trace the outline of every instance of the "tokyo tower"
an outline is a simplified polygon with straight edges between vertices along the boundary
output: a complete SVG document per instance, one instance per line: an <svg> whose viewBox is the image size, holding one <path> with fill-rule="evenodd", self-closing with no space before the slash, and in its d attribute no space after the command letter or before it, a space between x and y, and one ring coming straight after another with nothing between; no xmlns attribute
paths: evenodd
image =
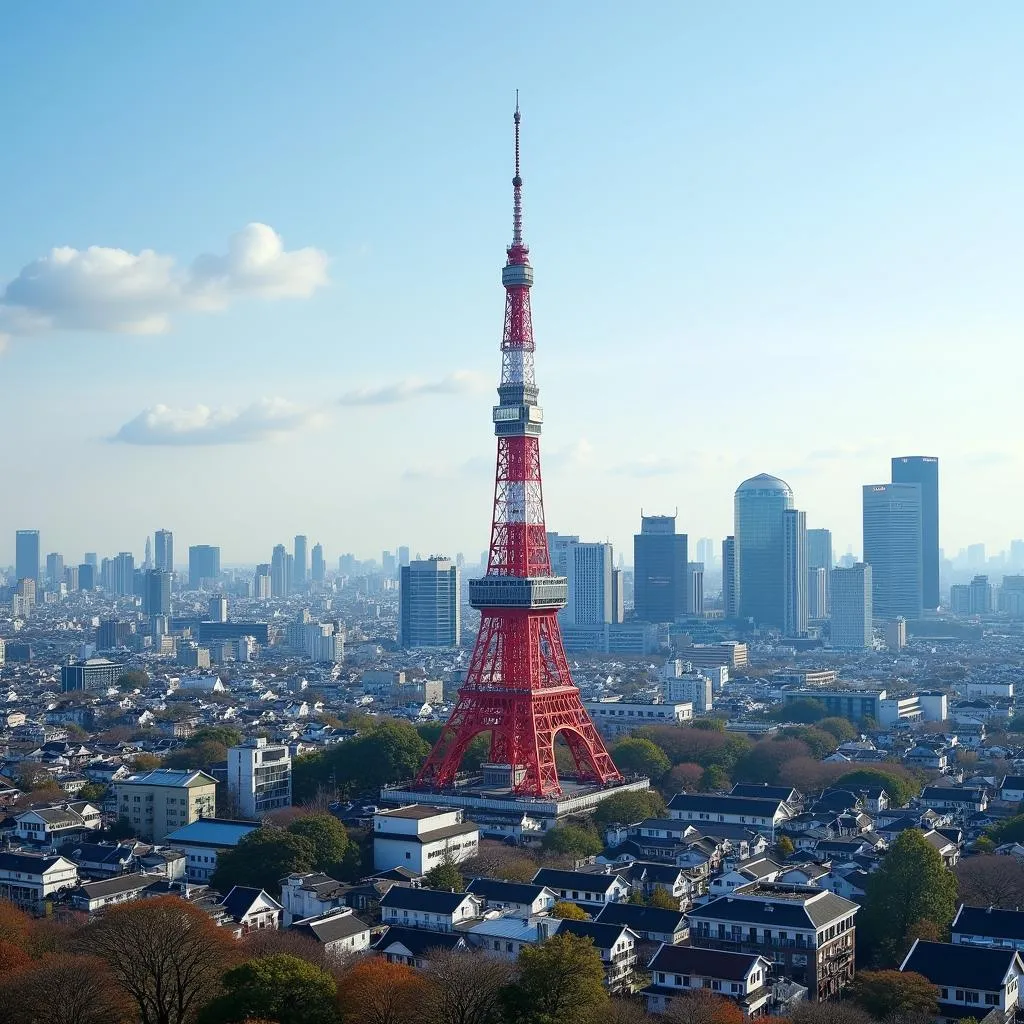
<svg viewBox="0 0 1024 1024"><path fill-rule="evenodd" d="M468 745L479 733L490 732L490 763L508 767L512 791L519 794L545 798L562 794L553 745L560 734L569 747L579 780L603 785L623 781L572 682L556 613L567 604L567 579L552 574L545 527L539 446L543 419L534 370L534 341L530 303L533 273L522 231L522 179L520 173L520 112L517 98L515 114L515 157L513 235L501 277L506 293L499 402L491 413L498 445L491 536L486 576L469 582L469 603L481 613L480 629L457 704L415 782L419 788L441 789L452 785Z"/></svg>

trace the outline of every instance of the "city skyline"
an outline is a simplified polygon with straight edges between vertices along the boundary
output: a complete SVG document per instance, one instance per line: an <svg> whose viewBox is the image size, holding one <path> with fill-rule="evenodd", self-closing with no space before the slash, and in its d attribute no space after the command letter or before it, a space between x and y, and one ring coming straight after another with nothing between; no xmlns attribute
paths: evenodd
<svg viewBox="0 0 1024 1024"><path fill-rule="evenodd" d="M941 543L948 553L973 542L1008 549L1024 487L1013 419L1017 314L1020 146L1004 127L1022 76L1013 47L1024 12L1006 3L969 22L950 4L869 5L874 15L797 6L784 12L665 10L657 29L619 9L568 4L547 14L549 29L524 58L494 12L410 12L400 25L370 9L348 18L324 4L246 13L141 10L130 20L61 3L62 19L28 8L12 13L0 64L4 113L23 120L17 97L62 94L63 103L33 106L30 131L14 133L0 181L21 198L0 241L0 398L32 440L5 452L5 482L18 499L0 510L0 561L10 562L15 529L40 529L45 551L120 550L164 522L187 544L232 539L225 563L258 563L299 528L331 548L372 553L393 537L430 551L477 551L487 544L480 518L489 504L491 454L480 428L492 405L492 351L499 337L492 243L504 228L507 143L499 128L518 74L531 84L523 109L531 134L527 187L541 276L538 306L547 436L549 526L628 551L638 512L679 512L680 530L695 538L728 536L736 484L763 471L788 481L810 528L831 529L837 554L860 551L860 486L886 477L889 458L922 451L943 461ZM64 475L39 471L56 463L102 471L107 487L67 515ZM259 513L238 517L230 502L194 501L195 486L246 480ZM619 250L615 286L596 285L588 244ZM148 119L122 81L134 74L170 119ZM75 415L37 416L30 382L45 382L49 399ZM425 241L444 267L445 289L434 287L420 257ZM133 307L115 299L123 265L143 296ZM319 482L301 493L268 483L286 465L290 476ZM279 73L253 87L252 67L274 63ZM445 443L409 424L443 421ZM700 400L679 417L680 381ZM346 62L333 60L339 40L359 39ZM984 429L966 396L986 396ZM610 51L624 73L607 76Z"/></svg>

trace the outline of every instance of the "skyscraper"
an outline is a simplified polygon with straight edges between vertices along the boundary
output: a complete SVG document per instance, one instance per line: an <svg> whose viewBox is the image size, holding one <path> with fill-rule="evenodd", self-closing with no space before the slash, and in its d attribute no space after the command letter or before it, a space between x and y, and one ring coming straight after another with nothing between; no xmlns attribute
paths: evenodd
<svg viewBox="0 0 1024 1024"><path fill-rule="evenodd" d="M158 569L154 569L147 572L145 576L145 588L143 604L143 610L151 619L157 616L169 616L171 612L171 584L172 576L170 572Z"/></svg>
<svg viewBox="0 0 1024 1024"><path fill-rule="evenodd" d="M687 566L687 614L691 617L702 617L704 613L703 582L704 574L704 562L689 562Z"/></svg>
<svg viewBox="0 0 1024 1024"><path fill-rule="evenodd" d="M738 584L738 608L740 617L753 619L756 624L783 629L786 620L784 512L793 507L793 494L788 484L776 477L762 473L741 483L736 492L734 502L735 550Z"/></svg>
<svg viewBox="0 0 1024 1024"><path fill-rule="evenodd" d="M636 619L654 623L672 623L684 618L687 612L687 535L676 533L676 516L646 516L642 514L641 533L634 535L634 610Z"/></svg>
<svg viewBox="0 0 1024 1024"><path fill-rule="evenodd" d="M916 483L892 483L863 486L863 539L864 561L872 567L872 604L874 617L892 619L901 616L908 619L920 618L923 610L923 574L921 484Z"/></svg>
<svg viewBox="0 0 1024 1024"><path fill-rule="evenodd" d="M110 588L115 595L124 596L134 595L134 574L135 570L133 553L127 552L120 552L112 561L111 567Z"/></svg>
<svg viewBox="0 0 1024 1024"><path fill-rule="evenodd" d="M268 563L262 563L256 566L253 588L253 597L257 600L269 600L272 596L272 580L271 565Z"/></svg>
<svg viewBox="0 0 1024 1024"><path fill-rule="evenodd" d="M738 585L735 554L735 536L727 536L722 543L722 565L723 579L722 586L724 617L728 619L734 619L738 617L737 589Z"/></svg>
<svg viewBox="0 0 1024 1024"><path fill-rule="evenodd" d="M96 582L96 567L94 563L83 562L78 567L78 587L80 591L91 591L95 588Z"/></svg>
<svg viewBox="0 0 1024 1024"><path fill-rule="evenodd" d="M173 532L162 529L155 532L155 540L154 568L167 572L173 572Z"/></svg>
<svg viewBox="0 0 1024 1024"><path fill-rule="evenodd" d="M939 509L938 458L933 457L909 456L905 457L893 457L891 465L891 479L894 484L916 484L920 485L921 533L922 593L923 608L935 610L940 604ZM874 614L880 614L876 606Z"/></svg>
<svg viewBox="0 0 1024 1024"><path fill-rule="evenodd" d="M823 566L813 567L808 568L807 574L808 582L808 618L812 620L826 619L828 615L827 606L827 587L826 583L829 573Z"/></svg>
<svg viewBox="0 0 1024 1024"><path fill-rule="evenodd" d="M461 642L460 570L447 558L431 558L423 560L414 560L400 570L400 594L399 643L404 647L455 647Z"/></svg>
<svg viewBox="0 0 1024 1024"><path fill-rule="evenodd" d="M287 569L287 554L283 544L278 544L273 548L271 565L271 597L276 598L282 598L288 595L289 589L289 579Z"/></svg>
<svg viewBox="0 0 1024 1024"><path fill-rule="evenodd" d="M152 559L152 543L151 539L147 534L144 547L144 560L143 567L144 571L148 571L153 568Z"/></svg>
<svg viewBox="0 0 1024 1024"><path fill-rule="evenodd" d="M830 588L832 604L831 627L831 643L834 648L845 649L864 649L872 646L873 594L872 566L862 562L847 568L838 567L831 570L832 583Z"/></svg>
<svg viewBox="0 0 1024 1024"><path fill-rule="evenodd" d="M826 617L829 613L830 575L834 562L833 556L832 535L830 530L818 528L807 530L808 548L808 565L810 569L824 569L824 602L817 615L810 613L813 617Z"/></svg>
<svg viewBox="0 0 1024 1024"><path fill-rule="evenodd" d="M788 508L784 513L784 616L783 631L786 636L797 637L806 635L808 622L808 570L806 512Z"/></svg>
<svg viewBox="0 0 1024 1024"><path fill-rule="evenodd" d="M575 540L567 546L566 574L568 581L568 602L562 615L567 623L576 626L602 625L613 622L613 558L612 545L607 543L588 543ZM562 576L562 570L553 568L553 572Z"/></svg>
<svg viewBox="0 0 1024 1024"><path fill-rule="evenodd" d="M399 568L410 565L410 550L408 546L403 545L398 547L398 556Z"/></svg>
<svg viewBox="0 0 1024 1024"><path fill-rule="evenodd" d="M46 580L49 585L53 586L58 584L63 581L64 575L64 560L61 554L55 552L47 554L46 561Z"/></svg>
<svg viewBox="0 0 1024 1024"><path fill-rule="evenodd" d="M387 576L394 576L397 566L397 560L395 554L385 549L382 553L382 573Z"/></svg>
<svg viewBox="0 0 1024 1024"><path fill-rule="evenodd" d="M311 568L311 580L315 583L324 583L326 576L326 565L324 557L323 548L320 543L316 543L312 549Z"/></svg>
<svg viewBox="0 0 1024 1024"><path fill-rule="evenodd" d="M294 556L292 580L293 588L299 590L304 586L308 578L308 562L307 549L308 541L306 535L295 535L294 540Z"/></svg>
<svg viewBox="0 0 1024 1024"><path fill-rule="evenodd" d="M16 535L16 545L15 574L16 580L31 579L38 584L39 580L40 560L40 536L38 530L17 530Z"/></svg>
<svg viewBox="0 0 1024 1024"><path fill-rule="evenodd" d="M697 561L703 564L709 570L714 566L716 557L714 541L710 538L702 538L697 541L696 550L696 557Z"/></svg>
<svg viewBox="0 0 1024 1024"><path fill-rule="evenodd" d="M189 584L194 589L201 589L205 585L205 581L216 582L220 575L220 547L205 545L195 545L189 547Z"/></svg>

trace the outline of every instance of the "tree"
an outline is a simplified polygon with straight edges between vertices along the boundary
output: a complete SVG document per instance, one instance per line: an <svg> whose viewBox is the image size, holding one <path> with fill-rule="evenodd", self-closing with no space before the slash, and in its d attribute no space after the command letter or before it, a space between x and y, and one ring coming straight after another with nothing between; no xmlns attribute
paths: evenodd
<svg viewBox="0 0 1024 1024"><path fill-rule="evenodd" d="M311 840L286 830L264 826L249 833L241 839L235 847L219 854L215 873L211 879L212 887L223 893L228 893L233 885L261 888L274 896L280 892L280 879L292 873L305 873L313 870L315 849Z"/></svg>
<svg viewBox="0 0 1024 1024"><path fill-rule="evenodd" d="M33 925L33 919L13 903L6 900L0 900L0 942L5 942L20 948L26 948L28 944Z"/></svg>
<svg viewBox="0 0 1024 1024"><path fill-rule="evenodd" d="M662 886L655 886L647 902L648 906L678 911L680 908L680 900L675 897Z"/></svg>
<svg viewBox="0 0 1024 1024"><path fill-rule="evenodd" d="M777 721L782 721L809 724L817 722L827 717L827 710L824 702L811 698L801 698L781 705L769 712L769 717Z"/></svg>
<svg viewBox="0 0 1024 1024"><path fill-rule="evenodd" d="M228 960L234 951L234 941L229 932L218 927L204 911L175 896L165 896L109 907L99 920L86 929L82 938L84 948L105 961L115 980L136 1005L141 1024L185 1024L215 991Z"/></svg>
<svg viewBox="0 0 1024 1024"><path fill-rule="evenodd" d="M133 1017L128 1000L112 979L106 964L98 958L80 955L58 954L22 964L20 969L4 960L4 979L0 983L0 1000L18 1008L17 1020L24 1024L126 1024Z"/></svg>
<svg viewBox="0 0 1024 1024"><path fill-rule="evenodd" d="M623 997L612 997L606 1007L601 1010L601 1024L652 1024L654 1019L644 1010L642 1003Z"/></svg>
<svg viewBox="0 0 1024 1024"><path fill-rule="evenodd" d="M554 903L550 912L551 917L569 920L585 921L590 919L588 914L580 907L570 901L561 900Z"/></svg>
<svg viewBox="0 0 1024 1024"><path fill-rule="evenodd" d="M361 961L343 975L338 986L338 1001L345 1024L411 1024L420 1020L420 1009L427 994L427 982L423 976L408 966L391 963L378 957Z"/></svg>
<svg viewBox="0 0 1024 1024"><path fill-rule="evenodd" d="M959 886L960 900L968 905L983 906L992 906L1003 909L1014 909L1024 904L1024 866L1014 857L987 854L961 859L954 870Z"/></svg>
<svg viewBox="0 0 1024 1024"><path fill-rule="evenodd" d="M349 846L348 833L339 820L329 813L315 813L295 819L286 827L289 833L309 841L314 849L313 869L321 871L326 871L344 860Z"/></svg>
<svg viewBox="0 0 1024 1024"><path fill-rule="evenodd" d="M792 1015L792 1024L875 1024L873 1018L861 1008L850 1002L830 1002L799 1002Z"/></svg>
<svg viewBox="0 0 1024 1024"><path fill-rule="evenodd" d="M594 833L579 826L568 824L561 826L556 826L546 832L542 841L542 849L548 852L571 855L576 858L581 858L598 854L603 849L603 845L599 837Z"/></svg>
<svg viewBox="0 0 1024 1024"><path fill-rule="evenodd" d="M214 740L204 740L196 743L190 740L186 745L170 753L165 759L164 764L167 768L186 770L198 769L203 770L209 770L212 766L227 760L227 747Z"/></svg>
<svg viewBox="0 0 1024 1024"><path fill-rule="evenodd" d="M38 763L30 762L21 762L15 771L14 775L20 789L31 794L39 793L43 799L53 799L54 792L59 792L60 788L53 775Z"/></svg>
<svg viewBox="0 0 1024 1024"><path fill-rule="evenodd" d="M443 861L428 871L424 877L425 885L430 888L460 892L465 890L465 881L456 864L451 858L446 857Z"/></svg>
<svg viewBox="0 0 1024 1024"><path fill-rule="evenodd" d="M160 768L163 763L162 759L153 754L145 753L139 753L132 759L132 769L136 772L146 772Z"/></svg>
<svg viewBox="0 0 1024 1024"><path fill-rule="evenodd" d="M718 765L711 765L704 772L701 782L701 790L705 792L716 792L726 790L730 788L731 781L726 771L726 769Z"/></svg>
<svg viewBox="0 0 1024 1024"><path fill-rule="evenodd" d="M88 783L80 789L77 794L76 799L88 801L96 803L103 800L107 789L105 785L101 783Z"/></svg>
<svg viewBox="0 0 1024 1024"><path fill-rule="evenodd" d="M844 773L835 780L834 785L838 788L849 790L855 793L868 789L884 788L889 795L891 803L895 806L904 806L919 792L920 787L909 773L899 765L887 765L885 769L870 768L858 769Z"/></svg>
<svg viewBox="0 0 1024 1024"><path fill-rule="evenodd" d="M326 971L300 958L283 953L278 953L248 961L227 971L223 979L224 993L206 1006L199 1016L199 1024L228 1024L258 1018L272 1020L279 1024L336 1024L339 1016L336 1000L337 985L333 977Z"/></svg>
<svg viewBox="0 0 1024 1024"><path fill-rule="evenodd" d="M704 730L724 733L727 720L719 717L706 717L697 719L692 722L692 728L700 730Z"/></svg>
<svg viewBox="0 0 1024 1024"><path fill-rule="evenodd" d="M756 783L766 782L773 783L777 782L782 765L795 757L808 755L808 747L799 740L788 738L764 739L755 745L737 762L732 777L738 781Z"/></svg>
<svg viewBox="0 0 1024 1024"><path fill-rule="evenodd" d="M705 772L704 768L698 764L687 762L673 766L667 777L663 780L662 785L666 792L691 792L700 790Z"/></svg>
<svg viewBox="0 0 1024 1024"><path fill-rule="evenodd" d="M853 740L859 735L855 726L847 719L840 717L827 717L815 723L818 729L832 734L839 744Z"/></svg>
<svg viewBox="0 0 1024 1024"><path fill-rule="evenodd" d="M663 1019L671 1024L744 1024L746 1018L737 1003L704 990L672 998Z"/></svg>
<svg viewBox="0 0 1024 1024"><path fill-rule="evenodd" d="M784 729L782 733L785 737L798 740L807 747L812 757L820 759L835 751L838 745L836 739L832 734L814 726L801 725Z"/></svg>
<svg viewBox="0 0 1024 1024"><path fill-rule="evenodd" d="M604 970L598 953L591 940L566 933L557 933L551 938L537 946L524 946L518 957L519 981L506 991L505 1003L508 1016L514 1024L591 1024L608 1004L608 995L604 983Z"/></svg>
<svg viewBox="0 0 1024 1024"><path fill-rule="evenodd" d="M1017 842L1024 841L1024 814L1019 814L1003 821L989 828L988 833L991 839L997 844Z"/></svg>
<svg viewBox="0 0 1024 1024"><path fill-rule="evenodd" d="M923 921L930 921L943 933L947 932L957 906L957 880L946 868L941 856L918 830L907 830L899 836L887 853L880 868L869 877L863 911L863 926L858 928L858 939L862 936L872 962L884 966L894 964L904 949L912 927Z"/></svg>
<svg viewBox="0 0 1024 1024"><path fill-rule="evenodd" d="M148 673L140 669L131 669L121 673L115 681L115 685L122 691L127 692L145 688L149 684L150 680Z"/></svg>
<svg viewBox="0 0 1024 1024"><path fill-rule="evenodd" d="M640 792L624 792L615 794L599 804L593 815L594 822L599 825L614 823L633 824L650 817L661 817L665 812L665 803L660 794L652 790Z"/></svg>
<svg viewBox="0 0 1024 1024"><path fill-rule="evenodd" d="M925 977L915 972L894 970L859 971L853 980L851 992L854 1001L877 1020L892 1018L902 1018L914 1015L934 1016L938 1011L938 989Z"/></svg>
<svg viewBox="0 0 1024 1024"><path fill-rule="evenodd" d="M626 776L639 775L646 776L657 782L667 774L672 766L668 756L653 742L649 739L632 736L619 741L610 751L613 760L621 772Z"/></svg>
<svg viewBox="0 0 1024 1024"><path fill-rule="evenodd" d="M431 954L429 971L426 976L427 990L423 1006L423 1019L429 1024L501 1024L501 1003L503 992L513 979L514 965L496 958L478 955L474 952L439 950Z"/></svg>
<svg viewBox="0 0 1024 1024"><path fill-rule="evenodd" d="M792 855L795 851L795 847L791 839L786 836L781 836L777 842L776 847L778 854L781 858L786 858Z"/></svg>

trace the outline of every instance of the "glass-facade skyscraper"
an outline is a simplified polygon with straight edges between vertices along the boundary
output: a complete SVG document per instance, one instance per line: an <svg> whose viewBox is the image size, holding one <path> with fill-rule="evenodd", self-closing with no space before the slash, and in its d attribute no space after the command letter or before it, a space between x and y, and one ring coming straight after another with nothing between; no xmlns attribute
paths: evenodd
<svg viewBox="0 0 1024 1024"><path fill-rule="evenodd" d="M918 484L921 489L921 531L923 607L932 611L940 605L939 546L939 514L938 459L934 457L917 456L891 458L891 479L893 483Z"/></svg>
<svg viewBox="0 0 1024 1024"><path fill-rule="evenodd" d="M40 560L40 536L38 530L17 530L16 535L16 547L15 570L16 580L31 579L38 584L39 580Z"/></svg>
<svg viewBox="0 0 1024 1024"><path fill-rule="evenodd" d="M759 625L772 626L781 629L786 625L785 546L785 512L793 508L793 491L784 481L768 474L760 474L741 483L735 492L734 507L734 526L738 608L740 617L752 619Z"/></svg>
<svg viewBox="0 0 1024 1024"><path fill-rule="evenodd" d="M687 592L688 540L686 534L676 534L676 516L642 516L641 532L634 536L634 612L637 619L653 623L673 623L686 617L688 609Z"/></svg>
<svg viewBox="0 0 1024 1024"><path fill-rule="evenodd" d="M154 568L169 573L173 572L173 532L162 529L155 532L155 543Z"/></svg>
<svg viewBox="0 0 1024 1024"><path fill-rule="evenodd" d="M460 574L458 568L448 559L433 558L424 560L411 560L409 565L400 568L400 594L399 643L405 648L458 646L461 640Z"/></svg>
<svg viewBox="0 0 1024 1024"><path fill-rule="evenodd" d="M873 615L878 618L891 620L901 616L908 619L920 619L923 609L922 511L921 487L918 483L892 483L863 486L863 539L864 561L872 567Z"/></svg>
<svg viewBox="0 0 1024 1024"><path fill-rule="evenodd" d="M203 581L216 581L220 574L220 547L205 545L195 545L189 547L189 584L195 590L202 586Z"/></svg>

